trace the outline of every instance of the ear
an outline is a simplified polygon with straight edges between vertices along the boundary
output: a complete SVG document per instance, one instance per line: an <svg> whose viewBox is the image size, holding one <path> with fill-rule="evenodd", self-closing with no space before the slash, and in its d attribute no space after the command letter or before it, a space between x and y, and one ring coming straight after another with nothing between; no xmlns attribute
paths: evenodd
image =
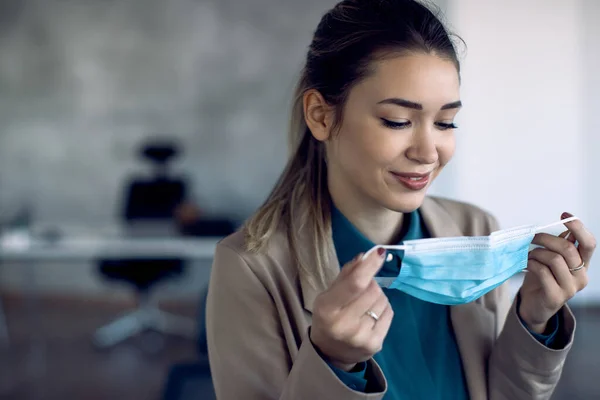
<svg viewBox="0 0 600 400"><path fill-rule="evenodd" d="M311 89L304 93L303 98L303 105L305 121L313 136L319 141L325 141L329 139L332 129L334 117L333 108L328 104L320 93L316 89Z"/></svg>

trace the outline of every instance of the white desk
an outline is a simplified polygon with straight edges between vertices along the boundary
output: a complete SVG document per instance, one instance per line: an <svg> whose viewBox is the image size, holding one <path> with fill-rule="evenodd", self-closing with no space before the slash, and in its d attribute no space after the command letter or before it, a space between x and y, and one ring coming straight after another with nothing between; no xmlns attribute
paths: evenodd
<svg viewBox="0 0 600 400"><path fill-rule="evenodd" d="M216 246L220 238L152 238L108 237L66 238L55 240L48 240L32 239L25 237L14 236L0 238L0 261L50 261L61 260L68 261L91 260L101 258L134 258L138 257L157 258L177 257L187 259L209 259L213 257Z"/></svg>
<svg viewBox="0 0 600 400"><path fill-rule="evenodd" d="M206 238L168 237L164 238L154 237L133 237L121 234L99 235L88 234L68 235L54 239L46 239L32 238L27 234L15 232L0 237L0 262L9 261L23 263L23 272L28 286L27 291L32 316L38 313L36 302L35 277L33 265L38 262L53 261L60 261L71 262L112 258L179 258L191 260L211 260L220 237ZM0 345L8 343L8 334L0 303Z"/></svg>

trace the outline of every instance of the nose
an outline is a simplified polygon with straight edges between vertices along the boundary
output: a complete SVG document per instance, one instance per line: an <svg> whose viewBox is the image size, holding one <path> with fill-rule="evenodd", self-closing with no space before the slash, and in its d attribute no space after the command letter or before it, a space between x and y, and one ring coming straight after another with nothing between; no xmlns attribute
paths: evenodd
<svg viewBox="0 0 600 400"><path fill-rule="evenodd" d="M433 133L428 129L423 128L419 129L414 129L411 144L407 150L406 157L421 164L435 164L438 160L439 156Z"/></svg>

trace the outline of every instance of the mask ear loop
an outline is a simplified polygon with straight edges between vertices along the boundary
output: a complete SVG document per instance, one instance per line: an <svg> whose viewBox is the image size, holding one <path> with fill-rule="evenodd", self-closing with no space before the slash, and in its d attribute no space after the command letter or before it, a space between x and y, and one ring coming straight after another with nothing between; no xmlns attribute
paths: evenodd
<svg viewBox="0 0 600 400"><path fill-rule="evenodd" d="M406 246L402 245L376 245L365 253L361 259L361 261L363 261L372 253L378 249L381 248L388 250L406 250Z"/></svg>
<svg viewBox="0 0 600 400"><path fill-rule="evenodd" d="M579 220L579 218L575 216L574 216L562 220L557 222L552 223L541 227L536 228L536 233L547 229L555 226L570 222L577 220ZM570 231L565 235L564 239L568 239L570 237L571 233ZM521 272L525 273L530 272L526 269L523 269Z"/></svg>
<svg viewBox="0 0 600 400"><path fill-rule="evenodd" d="M365 253L360 260L363 261L372 253L378 249L381 248L388 250L405 250L407 246L401 245L376 245ZM380 287L387 288L395 281L396 277L374 277L374 279Z"/></svg>
<svg viewBox="0 0 600 400"><path fill-rule="evenodd" d="M577 220L579 220L579 218L575 216L571 217L549 224L548 225L536 228L536 232L540 232L551 227L553 227L559 225Z"/></svg>

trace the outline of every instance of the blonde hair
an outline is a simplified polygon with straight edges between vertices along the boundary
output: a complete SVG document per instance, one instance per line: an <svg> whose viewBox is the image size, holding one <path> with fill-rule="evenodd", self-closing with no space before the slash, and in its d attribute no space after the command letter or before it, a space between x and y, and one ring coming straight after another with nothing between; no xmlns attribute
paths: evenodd
<svg viewBox="0 0 600 400"><path fill-rule="evenodd" d="M292 257L300 267L300 273L312 280L317 279L324 282L327 278L324 274L328 253L331 247L330 199L327 183L327 169L324 145L313 137L304 119L303 102L303 95L309 88L307 75L304 70L295 90L292 107L288 139L289 158L286 166L272 191L264 203L245 225L246 246L248 251L257 252L263 250L275 231L283 227L286 231ZM313 247L316 251L317 265L312 266L304 265L299 246L301 233L305 229L312 231Z"/></svg>

